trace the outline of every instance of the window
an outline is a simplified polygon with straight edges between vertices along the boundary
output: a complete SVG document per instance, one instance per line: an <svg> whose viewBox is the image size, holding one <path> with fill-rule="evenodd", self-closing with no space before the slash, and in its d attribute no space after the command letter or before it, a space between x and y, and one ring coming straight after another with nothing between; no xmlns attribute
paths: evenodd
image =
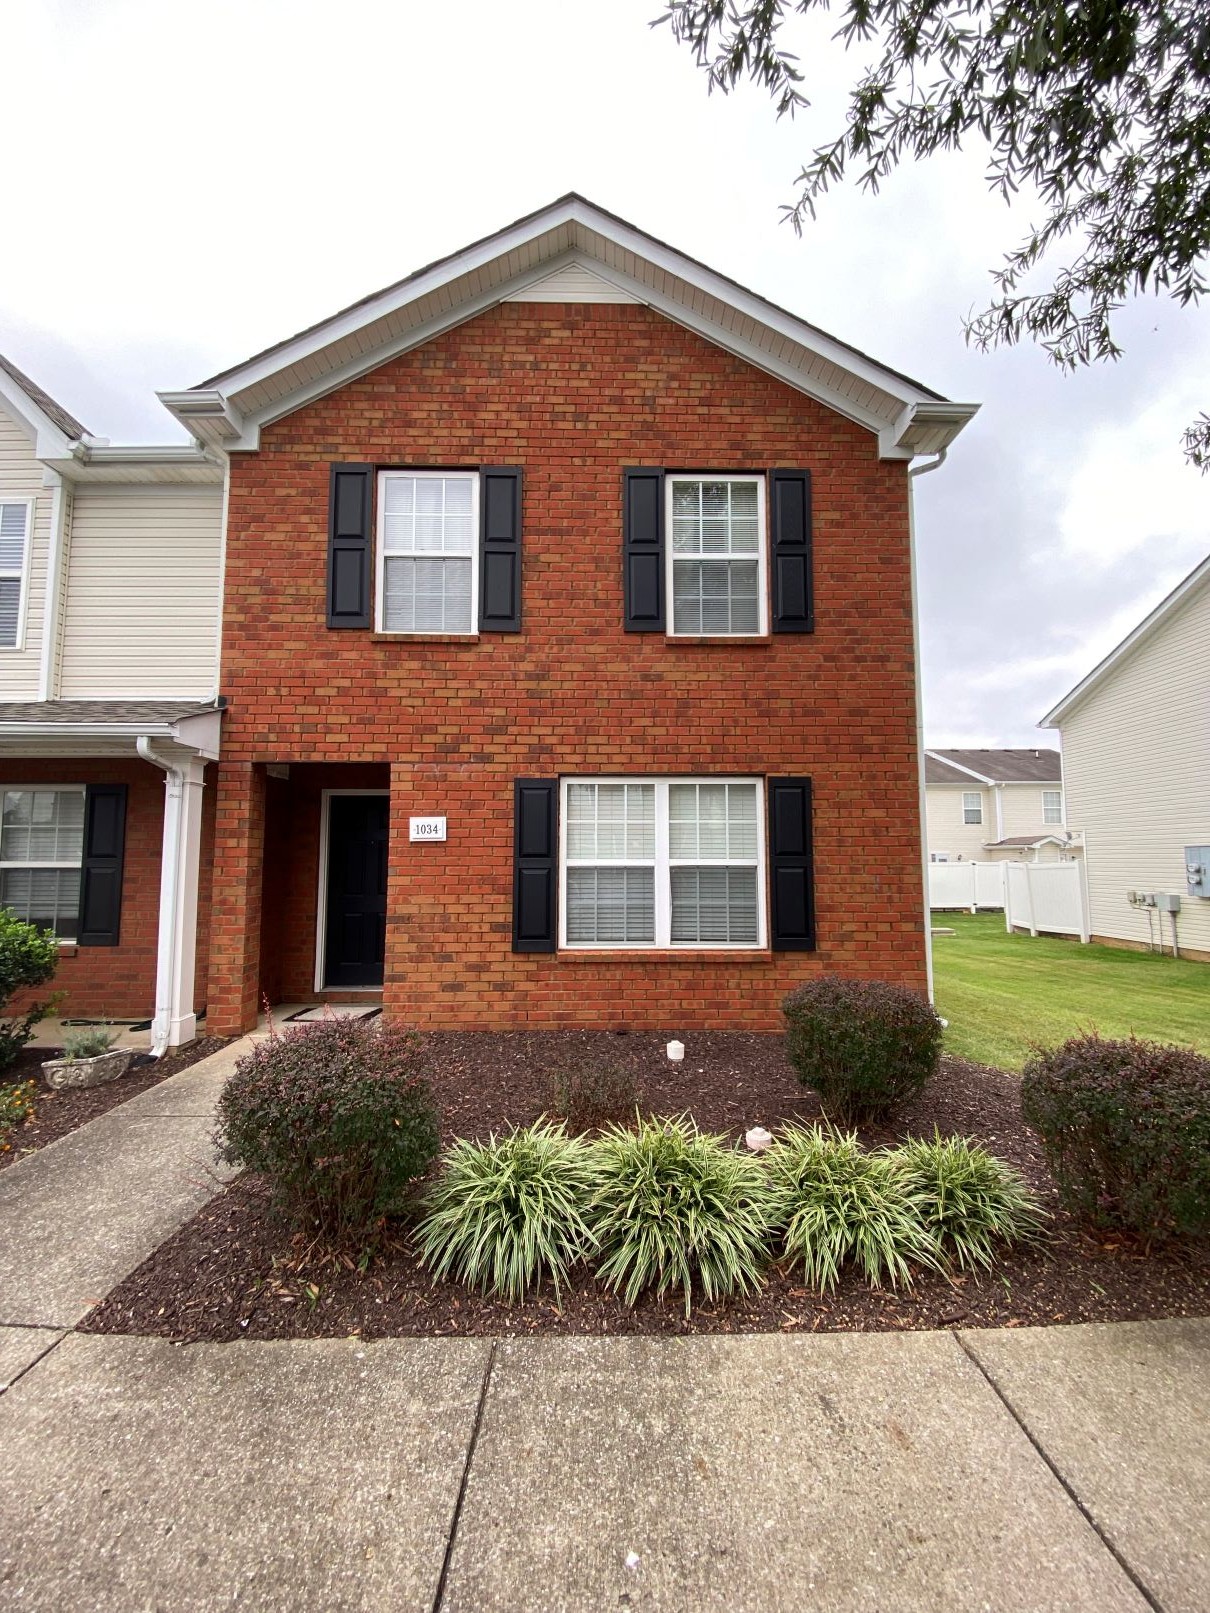
<svg viewBox="0 0 1210 1613"><path fill-rule="evenodd" d="M0 905L13 910L22 919L51 929L61 940L75 940L78 926L85 801L84 788L5 789L0 810Z"/></svg>
<svg viewBox="0 0 1210 1613"><path fill-rule="evenodd" d="M1063 821L1062 798L1062 790L1043 790L1042 794L1043 816L1043 823L1049 825L1061 825Z"/></svg>
<svg viewBox="0 0 1210 1613"><path fill-rule="evenodd" d="M380 479L377 588L377 629L389 633L471 634L477 629L477 600L478 474L472 473L418 472L383 472Z"/></svg>
<svg viewBox="0 0 1210 1613"><path fill-rule="evenodd" d="M712 477L667 476L671 542L668 548L668 592L672 603L671 632L675 635L704 636L753 636L766 632L764 479L758 476Z"/></svg>
<svg viewBox="0 0 1210 1613"><path fill-rule="evenodd" d="M983 822L981 792L964 792L962 797L963 823L970 825L979 825Z"/></svg>
<svg viewBox="0 0 1210 1613"><path fill-rule="evenodd" d="M568 947L756 947L764 944L763 835L759 782L752 780L591 781L570 779L563 784L563 944Z"/></svg>
<svg viewBox="0 0 1210 1613"><path fill-rule="evenodd" d="M24 636L25 586L31 506L30 501L8 501L0 503L0 648L21 648Z"/></svg>

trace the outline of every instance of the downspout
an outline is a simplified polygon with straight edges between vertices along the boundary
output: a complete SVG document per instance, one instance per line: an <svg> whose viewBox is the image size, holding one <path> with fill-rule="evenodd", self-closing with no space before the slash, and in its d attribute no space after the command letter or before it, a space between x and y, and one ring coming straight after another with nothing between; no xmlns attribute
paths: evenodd
<svg viewBox="0 0 1210 1613"><path fill-rule="evenodd" d="M173 999L175 956L174 941L175 917L180 897L180 816L183 804L184 782L182 769L156 753L149 735L136 738L136 751L142 759L166 773L166 787L158 934L155 1010L151 1030L151 1055L158 1060L167 1050Z"/></svg>
<svg viewBox="0 0 1210 1613"><path fill-rule="evenodd" d="M921 680L919 614L913 478L941 467L948 452L943 447L934 459L918 467L909 468L908 503L911 595L915 703L921 862L922 873L924 932L926 944L926 976L929 1001L934 1000L934 980L927 838L927 803L925 777L925 746Z"/></svg>

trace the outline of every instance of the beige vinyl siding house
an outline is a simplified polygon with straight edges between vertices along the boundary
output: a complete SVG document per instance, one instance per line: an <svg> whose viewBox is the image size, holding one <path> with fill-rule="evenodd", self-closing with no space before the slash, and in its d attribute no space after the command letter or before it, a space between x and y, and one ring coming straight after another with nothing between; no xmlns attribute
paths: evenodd
<svg viewBox="0 0 1210 1613"><path fill-rule="evenodd" d="M926 838L931 861L1064 861L1080 855L1079 840L1066 829L1061 760L1058 750L927 750L925 756L926 796Z"/></svg>
<svg viewBox="0 0 1210 1613"><path fill-rule="evenodd" d="M1210 846L1210 557L1042 721L1062 734L1068 819L1084 836L1093 939L1148 946L1161 931L1166 950L1171 950L1172 930L1169 915L1127 901L1127 891L1178 894L1177 937L1181 953L1210 961L1210 900L1186 892L1185 846Z"/></svg>
<svg viewBox="0 0 1210 1613"><path fill-rule="evenodd" d="M54 500L53 490L44 484L45 469L36 457L34 433L22 418L0 397L0 509L11 512L19 508L27 510L20 627L16 645L0 645L0 699L38 699L42 649L48 556Z"/></svg>

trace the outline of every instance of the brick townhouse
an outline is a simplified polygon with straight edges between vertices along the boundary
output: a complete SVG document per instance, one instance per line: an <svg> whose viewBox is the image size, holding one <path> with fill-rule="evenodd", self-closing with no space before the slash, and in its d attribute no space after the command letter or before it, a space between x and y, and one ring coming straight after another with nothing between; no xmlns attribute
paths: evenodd
<svg viewBox="0 0 1210 1613"><path fill-rule="evenodd" d="M910 469L944 450L972 415L576 196L569 196L202 384L160 396L225 481L221 650L204 776L214 839L201 856L196 903L205 916L207 1027L228 1034L253 1024L260 1002L381 1001L387 1012L426 1027L776 1027L780 997L799 979L829 969L926 985Z"/></svg>

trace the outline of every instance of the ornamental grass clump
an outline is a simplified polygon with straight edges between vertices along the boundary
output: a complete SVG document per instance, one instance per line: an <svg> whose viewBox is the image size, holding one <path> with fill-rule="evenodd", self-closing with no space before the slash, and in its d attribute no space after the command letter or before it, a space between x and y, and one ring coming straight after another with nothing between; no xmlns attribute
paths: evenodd
<svg viewBox="0 0 1210 1613"><path fill-rule="evenodd" d="M830 1122L852 1128L890 1119L908 1103L937 1069L944 1027L930 1003L917 993L887 982L849 979L832 975L804 983L788 994L781 1005L787 1022L787 1054L801 1082L815 1090Z"/></svg>
<svg viewBox="0 0 1210 1613"><path fill-rule="evenodd" d="M436 1154L439 1142L437 1115L425 1078L425 1048L416 1033L388 1023L337 1018L294 1028L259 1043L237 1066L219 1098L217 1141L222 1159L264 1176L278 1204L299 1228L332 1242L368 1241L381 1218L404 1210L410 1186Z"/></svg>
<svg viewBox="0 0 1210 1613"><path fill-rule="evenodd" d="M1083 1035L1035 1056L1025 1067L1021 1086L1022 1116L1038 1133L1065 1208L1099 1226L1127 1228L1146 1238L1176 1235L1199 1236L1210 1232L1210 1059L1192 1049L1139 1040L1109 1040Z"/></svg>
<svg viewBox="0 0 1210 1613"><path fill-rule="evenodd" d="M806 1283L823 1293L836 1287L845 1265L855 1262L870 1286L911 1284L913 1263L935 1268L941 1264L937 1241L926 1222L926 1196L905 1180L891 1151L866 1152L854 1133L843 1133L816 1125L806 1129L788 1125L766 1155L772 1201L772 1221L780 1233L781 1246L791 1267L801 1266Z"/></svg>
<svg viewBox="0 0 1210 1613"><path fill-rule="evenodd" d="M597 1277L631 1306L648 1287L661 1296L678 1287L683 1293L687 1317L697 1290L709 1301L734 1292L747 1293L760 1286L767 1258L768 1186L761 1162L732 1148L723 1137L701 1133L687 1117L641 1120L633 1132L613 1125L592 1145L597 1184L588 1208L588 1220L597 1245Z"/></svg>
<svg viewBox="0 0 1210 1613"><path fill-rule="evenodd" d="M963 1270L992 1267L996 1247L1038 1238L1048 1217L1018 1172L964 1137L942 1138L936 1130L933 1139L910 1139L890 1152L901 1182L921 1209L925 1224L945 1259Z"/></svg>
<svg viewBox="0 0 1210 1613"><path fill-rule="evenodd" d="M426 1198L426 1212L416 1234L422 1259L437 1278L454 1277L468 1286L518 1302L545 1277L552 1279L557 1295L570 1267L585 1255L593 1242L584 1214L593 1184L593 1164L588 1144L566 1134L564 1126L544 1120L484 1144L459 1139L446 1151L436 1183Z"/></svg>

